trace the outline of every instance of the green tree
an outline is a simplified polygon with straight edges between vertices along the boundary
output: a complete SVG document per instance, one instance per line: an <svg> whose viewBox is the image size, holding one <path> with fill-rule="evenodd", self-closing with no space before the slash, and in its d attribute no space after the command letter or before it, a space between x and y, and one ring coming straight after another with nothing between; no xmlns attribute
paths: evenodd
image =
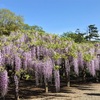
<svg viewBox="0 0 100 100"><path fill-rule="evenodd" d="M90 25L89 24L87 34L85 38L87 38L85 39L90 41L92 39L96 39L94 40L98 39L99 35L98 33L98 29L95 25L96 24Z"/></svg>
<svg viewBox="0 0 100 100"><path fill-rule="evenodd" d="M34 30L40 32L45 32L42 27L36 25L30 26L28 24L24 24L23 27L24 30Z"/></svg>
<svg viewBox="0 0 100 100"><path fill-rule="evenodd" d="M79 29L77 29L76 32L69 32L63 33L62 37L65 37L73 39L75 42L80 43L85 41L84 37L84 33L81 33Z"/></svg>
<svg viewBox="0 0 100 100"><path fill-rule="evenodd" d="M24 24L23 27L24 30L31 30L31 26L27 25L29 24Z"/></svg>
<svg viewBox="0 0 100 100"><path fill-rule="evenodd" d="M45 32L42 27L35 25L33 26L31 26L31 31L32 29L40 32Z"/></svg>
<svg viewBox="0 0 100 100"><path fill-rule="evenodd" d="M18 16L14 13L7 9L0 9L0 35L6 34L7 35L12 31L17 31L15 30L21 29L21 28L23 24L23 18L20 16Z"/></svg>

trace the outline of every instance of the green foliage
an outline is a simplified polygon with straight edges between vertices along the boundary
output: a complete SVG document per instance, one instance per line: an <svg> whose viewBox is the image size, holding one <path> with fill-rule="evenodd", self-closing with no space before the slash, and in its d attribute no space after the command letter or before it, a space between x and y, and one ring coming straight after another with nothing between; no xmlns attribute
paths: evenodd
<svg viewBox="0 0 100 100"><path fill-rule="evenodd" d="M15 72L15 73L19 78L23 72L24 74L25 72L25 70L21 69L20 70Z"/></svg>
<svg viewBox="0 0 100 100"><path fill-rule="evenodd" d="M15 73L19 78L21 74L21 72L20 71L16 71Z"/></svg>
<svg viewBox="0 0 100 100"><path fill-rule="evenodd" d="M5 35L9 35L11 31L15 31L20 29L22 26L23 22L23 18L20 16L14 15L16 14L7 9L0 9L0 35L7 34Z"/></svg>
<svg viewBox="0 0 100 100"><path fill-rule="evenodd" d="M27 81L30 77L30 75L29 74L25 74L24 77Z"/></svg>
<svg viewBox="0 0 100 100"><path fill-rule="evenodd" d="M23 26L23 30L30 30L31 28L28 24L24 24Z"/></svg>
<svg viewBox="0 0 100 100"><path fill-rule="evenodd" d="M70 48L68 55L69 55L76 58L77 57L78 47L76 43L74 43Z"/></svg>
<svg viewBox="0 0 100 100"><path fill-rule="evenodd" d="M48 44L48 48L57 49L61 46L57 43L50 43L52 44Z"/></svg>
<svg viewBox="0 0 100 100"><path fill-rule="evenodd" d="M4 67L0 66L0 72L2 72L6 69Z"/></svg>
<svg viewBox="0 0 100 100"><path fill-rule="evenodd" d="M33 26L31 26L31 30L35 30L39 32L45 32L42 27L35 25Z"/></svg>
<svg viewBox="0 0 100 100"><path fill-rule="evenodd" d="M54 68L54 70L58 70L62 67L61 66L55 65Z"/></svg>
<svg viewBox="0 0 100 100"><path fill-rule="evenodd" d="M32 26L31 26L27 24L23 24L23 28L21 29L26 30L32 30L30 31L34 30L39 32L43 32L44 33L45 32L42 27L36 25Z"/></svg>
<svg viewBox="0 0 100 100"><path fill-rule="evenodd" d="M80 43L85 41L84 34L82 33L77 33L69 32L65 32L67 33L63 33L62 37L65 37L70 38L75 41L75 42Z"/></svg>
<svg viewBox="0 0 100 100"><path fill-rule="evenodd" d="M57 60L60 58L61 58L61 54L60 54L56 52L55 52L53 57L56 61Z"/></svg>
<svg viewBox="0 0 100 100"><path fill-rule="evenodd" d="M61 58L66 59L68 59L68 55L67 57L66 54L61 54Z"/></svg>
<svg viewBox="0 0 100 100"><path fill-rule="evenodd" d="M83 57L84 60L88 62L90 62L93 58L94 57L90 54L84 54Z"/></svg>
<svg viewBox="0 0 100 100"><path fill-rule="evenodd" d="M42 46L44 43L44 41L40 40L36 40L38 41L35 41L34 45L37 46Z"/></svg>
<svg viewBox="0 0 100 100"><path fill-rule="evenodd" d="M88 27L88 31L86 37L85 35L86 40L90 40L89 41L92 39L96 39L94 40L98 39L99 35L98 32L98 28L93 24L94 25L89 25Z"/></svg>
<svg viewBox="0 0 100 100"><path fill-rule="evenodd" d="M31 77L30 76L25 70L21 69L20 70L15 72L15 73L19 78L22 74L23 76L23 78L27 80Z"/></svg>
<svg viewBox="0 0 100 100"><path fill-rule="evenodd" d="M29 52L29 48L27 44L23 44L21 47L23 50L27 52L28 50Z"/></svg>

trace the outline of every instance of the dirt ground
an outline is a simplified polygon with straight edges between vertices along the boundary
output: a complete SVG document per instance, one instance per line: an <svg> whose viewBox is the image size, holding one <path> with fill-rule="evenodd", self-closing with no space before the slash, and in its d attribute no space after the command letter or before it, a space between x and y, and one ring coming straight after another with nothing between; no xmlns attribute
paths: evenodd
<svg viewBox="0 0 100 100"><path fill-rule="evenodd" d="M66 85L62 84L61 87L61 91L58 93L55 92L55 87L51 85L49 88L49 93L45 93L44 86L40 87L36 87L31 81L26 81L28 82L21 82L20 86L20 90L19 92L20 96L20 100L100 100L100 83L84 83L86 84L82 83L76 84L75 83L71 84L71 87L66 87ZM10 89L9 87L8 95L7 93L6 100L14 100L14 96L13 87L12 89L13 85Z"/></svg>

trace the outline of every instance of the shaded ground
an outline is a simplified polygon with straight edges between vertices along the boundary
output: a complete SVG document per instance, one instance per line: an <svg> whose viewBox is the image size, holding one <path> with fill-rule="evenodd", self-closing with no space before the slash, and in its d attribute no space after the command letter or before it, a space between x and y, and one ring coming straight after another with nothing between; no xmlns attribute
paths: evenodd
<svg viewBox="0 0 100 100"><path fill-rule="evenodd" d="M83 83L79 84L72 84L70 88L69 86L69 88L64 85L66 84L62 84L61 91L59 93L55 93L55 87L51 85L49 89L49 93L45 93L44 86L40 87L36 87L32 81L23 81L22 83L21 81L20 88L20 93L19 91L20 96L20 100L100 100L100 83L93 83L81 84ZM10 87L7 95L6 98L6 100L14 100L14 95L13 88L14 88L13 85L11 89Z"/></svg>

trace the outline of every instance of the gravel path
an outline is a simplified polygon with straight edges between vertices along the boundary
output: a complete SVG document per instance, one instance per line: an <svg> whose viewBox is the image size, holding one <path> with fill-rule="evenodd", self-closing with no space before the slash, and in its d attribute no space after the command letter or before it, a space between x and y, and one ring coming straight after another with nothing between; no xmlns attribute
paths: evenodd
<svg viewBox="0 0 100 100"><path fill-rule="evenodd" d="M73 84L72 86L68 88L69 87L65 87L61 88L61 93L49 93L45 94L44 92L44 94L32 97L31 98L33 99L20 99L23 100L100 100L100 83L96 84L98 83L91 83L93 84L89 84L81 85L83 84L79 85Z"/></svg>

